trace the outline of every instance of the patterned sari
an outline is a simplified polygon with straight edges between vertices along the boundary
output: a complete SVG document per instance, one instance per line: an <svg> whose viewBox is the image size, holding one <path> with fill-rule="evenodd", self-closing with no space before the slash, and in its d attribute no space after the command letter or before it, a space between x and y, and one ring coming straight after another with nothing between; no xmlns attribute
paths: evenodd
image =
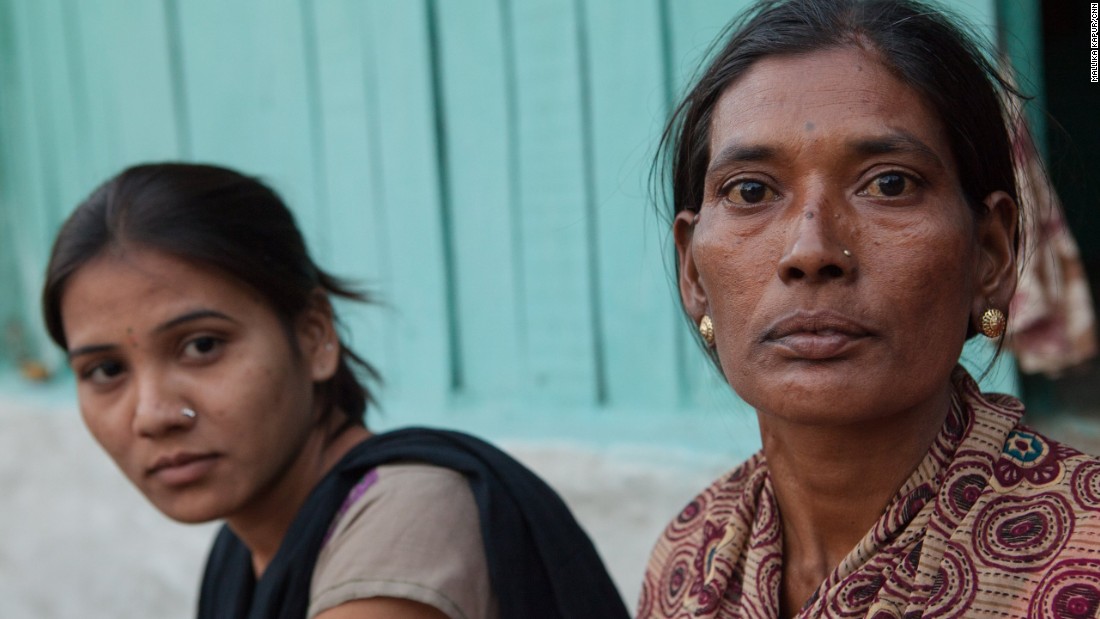
<svg viewBox="0 0 1100 619"><path fill-rule="evenodd" d="M955 369L952 408L936 441L873 527L818 588L796 617L868 617L873 619L931 617L1097 617L1100 606L1100 461L1041 436L1017 424L1024 410L1018 400L1004 395L984 395L962 367ZM782 535L779 513L764 456L760 452L700 494L670 523L652 553L639 604L638 618L774 618L779 616Z"/></svg>

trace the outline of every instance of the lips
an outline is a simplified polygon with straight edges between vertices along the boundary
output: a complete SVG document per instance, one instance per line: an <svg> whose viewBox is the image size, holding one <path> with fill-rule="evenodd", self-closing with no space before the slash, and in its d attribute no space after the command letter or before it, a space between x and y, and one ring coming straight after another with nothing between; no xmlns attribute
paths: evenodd
<svg viewBox="0 0 1100 619"><path fill-rule="evenodd" d="M799 310L778 320L765 333L763 341L777 346L784 355L794 359L815 360L826 360L843 356L854 346L867 338L875 336L873 332L859 322L840 313L832 311L815 311Z"/></svg>
<svg viewBox="0 0 1100 619"><path fill-rule="evenodd" d="M146 472L147 476L153 477L170 486L186 485L198 481L207 474L214 465L219 455L214 453L179 452L174 454L164 456L156 460L153 466L149 467Z"/></svg>

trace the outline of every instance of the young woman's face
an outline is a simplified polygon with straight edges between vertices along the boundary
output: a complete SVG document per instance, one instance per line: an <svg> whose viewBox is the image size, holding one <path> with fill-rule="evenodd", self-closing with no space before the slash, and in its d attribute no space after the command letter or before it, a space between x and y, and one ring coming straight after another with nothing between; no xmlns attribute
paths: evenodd
<svg viewBox="0 0 1100 619"><path fill-rule="evenodd" d="M219 273L155 251L139 249L102 255L79 269L69 281L60 306L71 366L77 379L80 408L87 427L128 478L159 509L176 520L194 522L225 518L295 500L313 481L300 473L303 449L318 425L312 385L331 376L334 366L327 313L310 310L289 331L256 292Z"/></svg>
<svg viewBox="0 0 1100 619"><path fill-rule="evenodd" d="M1003 193L986 198L991 216L976 219L962 192L948 139L935 113L874 56L858 49L844 48L760 60L722 95L716 105L711 126L710 157L699 214L682 212L675 223L684 305L697 321L704 313L713 317L717 352L729 383L761 412L804 423L848 423L867 420L868 413L883 414L944 402L950 374L958 358L971 317L992 302L1005 309L1012 284L996 279L1012 269L1011 235L1005 224L1014 217L1015 208Z"/></svg>

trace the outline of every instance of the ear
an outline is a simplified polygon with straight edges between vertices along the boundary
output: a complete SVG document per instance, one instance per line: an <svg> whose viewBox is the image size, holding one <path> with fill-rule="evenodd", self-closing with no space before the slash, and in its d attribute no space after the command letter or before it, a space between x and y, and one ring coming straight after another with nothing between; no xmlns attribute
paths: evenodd
<svg viewBox="0 0 1100 619"><path fill-rule="evenodd" d="M985 216L979 219L977 233L980 253L977 265L975 296L973 300L972 320L979 325L982 314L989 308L997 308L1008 314L1009 305L1016 289L1017 279L1017 259L1015 243L1017 236L1018 208L1014 200L1004 191L996 191L987 196L983 202L987 210Z"/></svg>
<svg viewBox="0 0 1100 619"><path fill-rule="evenodd" d="M296 320L296 333L303 362L308 365L313 382L323 382L334 375L338 366L341 352L339 339L336 332L333 308L327 294L318 288L312 293L309 305Z"/></svg>
<svg viewBox="0 0 1100 619"><path fill-rule="evenodd" d="M678 213L673 223L673 234L676 246L678 265L678 281L681 298L685 311L691 318L693 322L698 323L707 310L707 301L705 291L701 284L692 249L694 235L699 215L696 211L683 210Z"/></svg>

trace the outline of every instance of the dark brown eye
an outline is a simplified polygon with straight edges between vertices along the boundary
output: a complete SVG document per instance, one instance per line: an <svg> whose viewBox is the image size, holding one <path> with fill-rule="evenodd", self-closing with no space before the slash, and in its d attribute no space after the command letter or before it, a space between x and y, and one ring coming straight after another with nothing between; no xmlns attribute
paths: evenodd
<svg viewBox="0 0 1100 619"><path fill-rule="evenodd" d="M915 189L915 182L910 178L903 174L894 172L889 172L875 177L860 194L876 197L896 197L906 195Z"/></svg>
<svg viewBox="0 0 1100 619"><path fill-rule="evenodd" d="M107 384L120 375L126 369L120 362L112 360L105 360L87 369L81 373L81 378L95 384L102 385Z"/></svg>
<svg viewBox="0 0 1100 619"><path fill-rule="evenodd" d="M775 191L764 183L753 180L744 180L735 182L727 186L726 199L734 204L753 205L768 201L774 200L778 197Z"/></svg>
<svg viewBox="0 0 1100 619"><path fill-rule="evenodd" d="M756 203L765 199L767 192L767 188L761 183L753 181L747 181L740 184L739 194L744 201L748 203Z"/></svg>
<svg viewBox="0 0 1100 619"><path fill-rule="evenodd" d="M876 184L879 190L883 195L890 196L895 196L900 195L904 192L906 183L905 178L897 174L889 174L878 178Z"/></svg>
<svg viewBox="0 0 1100 619"><path fill-rule="evenodd" d="M193 360L200 359L211 359L219 353L224 343L222 339L211 336L200 336L189 341L184 348L183 353L185 357Z"/></svg>

